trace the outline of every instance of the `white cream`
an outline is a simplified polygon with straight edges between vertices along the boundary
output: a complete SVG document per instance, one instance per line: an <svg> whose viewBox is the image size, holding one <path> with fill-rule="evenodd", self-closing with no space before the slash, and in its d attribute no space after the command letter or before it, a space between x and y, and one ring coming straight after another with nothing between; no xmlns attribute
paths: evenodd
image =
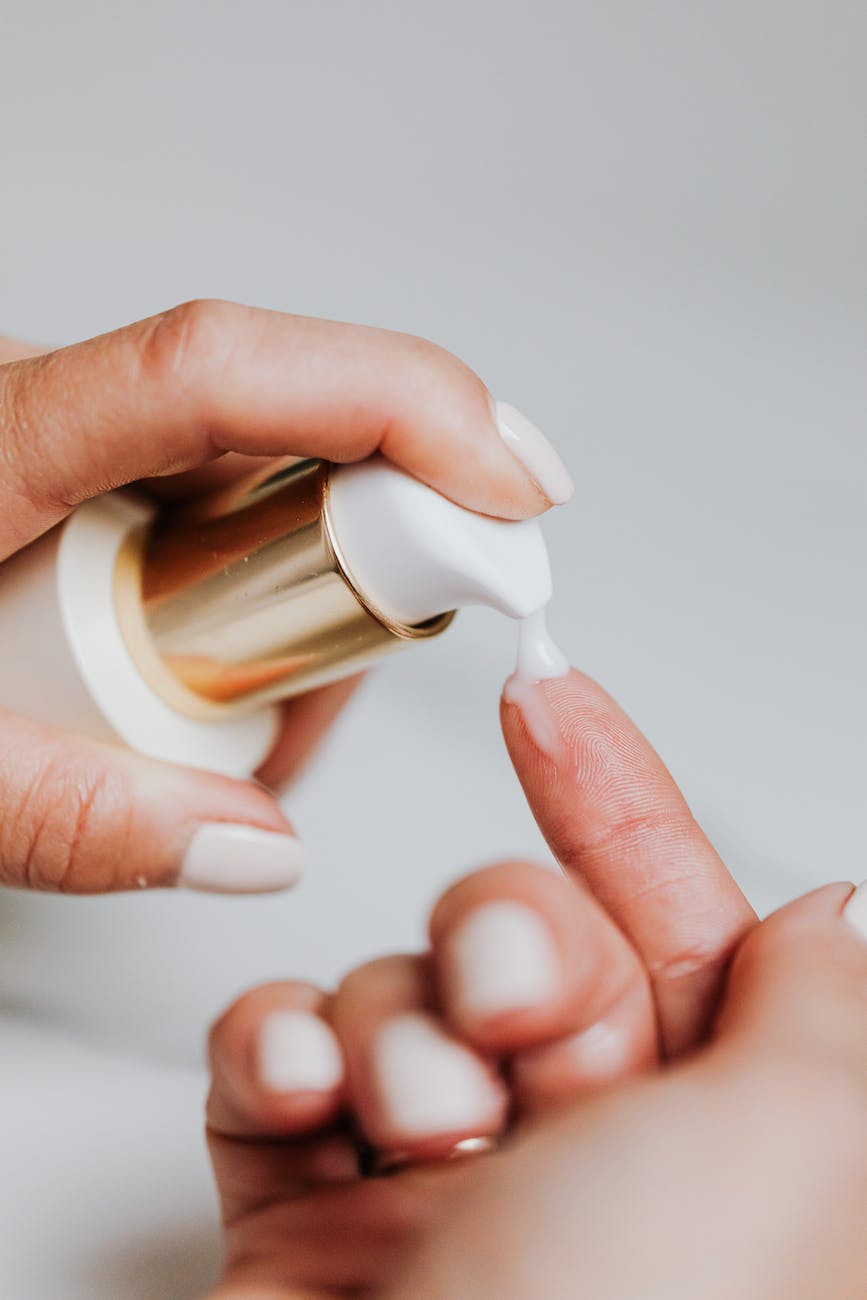
<svg viewBox="0 0 867 1300"><path fill-rule="evenodd" d="M546 623L545 609L541 608L523 619L519 627L519 640L516 670L506 683L503 694L505 700L521 710L529 732L539 747L549 753L555 752L560 742L560 734L546 697L539 684L545 680L565 676L569 670L569 662L549 635Z"/></svg>
<svg viewBox="0 0 867 1300"><path fill-rule="evenodd" d="M394 623L418 624L452 609L474 604L487 606L520 621L517 669L507 686L507 698L521 707L536 738L550 749L552 721L543 697L534 687L539 681L567 674L570 665L547 632L544 610L552 595L550 564L538 521L506 521L480 515L462 508L383 459L376 456L367 461L338 468L331 478L330 507L333 527L343 559L357 587Z"/></svg>
<svg viewBox="0 0 867 1300"><path fill-rule="evenodd" d="M478 514L459 506L378 455L366 461L340 467L332 473L329 491L330 517L343 562L359 591L393 622L413 625L467 605L482 604L513 618L524 618L549 602L552 590L549 560L541 528L536 520L508 521Z"/></svg>
<svg viewBox="0 0 867 1300"><path fill-rule="evenodd" d="M519 634L516 676L525 681L533 683L566 675L569 670L569 662L548 633L545 608L539 608L523 619L519 626Z"/></svg>

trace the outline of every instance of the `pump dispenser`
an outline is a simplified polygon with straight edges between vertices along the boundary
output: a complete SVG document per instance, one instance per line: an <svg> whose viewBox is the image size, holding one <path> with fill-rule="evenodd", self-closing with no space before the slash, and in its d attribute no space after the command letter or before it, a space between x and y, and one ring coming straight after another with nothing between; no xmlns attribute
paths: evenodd
<svg viewBox="0 0 867 1300"><path fill-rule="evenodd" d="M341 467L315 460L274 462L202 499L161 511L126 492L113 493L80 506L62 525L0 566L0 703L57 725L117 741L156 757L240 776L250 775L265 758L277 733L277 701L359 671L394 650L440 634L461 606L484 603L513 618L525 618L550 600L551 579L545 542L536 521L509 522L481 516L456 505L379 456Z"/></svg>

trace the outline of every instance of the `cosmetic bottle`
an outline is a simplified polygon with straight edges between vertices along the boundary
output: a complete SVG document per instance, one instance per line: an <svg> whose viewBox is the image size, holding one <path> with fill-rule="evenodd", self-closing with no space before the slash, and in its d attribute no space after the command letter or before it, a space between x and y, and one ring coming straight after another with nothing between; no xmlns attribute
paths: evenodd
<svg viewBox="0 0 867 1300"><path fill-rule="evenodd" d="M280 700L364 669L384 656L442 634L460 606L481 602L519 619L548 602L551 583L547 552L538 523L498 521L463 509L384 460L378 457L342 467L317 460L270 462L244 479L184 505L157 510L152 502L123 490L81 505L63 523L0 566L0 704L52 724L125 745L154 757L243 777L254 773L275 740Z"/></svg>

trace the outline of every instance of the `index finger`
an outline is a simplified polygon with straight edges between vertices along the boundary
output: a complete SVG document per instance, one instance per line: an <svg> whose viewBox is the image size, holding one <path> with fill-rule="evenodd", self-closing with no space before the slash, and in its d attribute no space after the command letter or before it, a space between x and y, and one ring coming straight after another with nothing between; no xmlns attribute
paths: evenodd
<svg viewBox="0 0 867 1300"><path fill-rule="evenodd" d="M587 884L635 946L648 969L656 997L662 1040L669 1055L690 1048L705 1032L718 999L728 959L741 937L756 921L755 913L694 819L683 796L661 759L627 716L597 683L573 669L568 675L536 684L533 699L543 715L528 722L522 704L503 699L502 723L509 752L536 819L560 864Z"/></svg>
<svg viewBox="0 0 867 1300"><path fill-rule="evenodd" d="M46 355L11 362L0 369L0 558L42 533L81 500L143 477L169 474L201 465L229 451L261 456L292 454L349 462L380 452L445 495L473 510L506 518L526 518L568 498L572 483L553 449L536 428L511 408L493 402L480 378L453 355L425 340L381 330L208 301L189 303L123 329Z"/></svg>

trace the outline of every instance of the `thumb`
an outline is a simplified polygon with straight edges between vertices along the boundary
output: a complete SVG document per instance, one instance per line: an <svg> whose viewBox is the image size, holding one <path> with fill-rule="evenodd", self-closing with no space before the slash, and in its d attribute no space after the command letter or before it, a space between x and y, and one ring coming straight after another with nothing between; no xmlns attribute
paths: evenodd
<svg viewBox="0 0 867 1300"><path fill-rule="evenodd" d="M295 883L302 867L303 849L275 800L257 786L206 772L178 768L72 735L0 710L0 884L55 892L96 893L147 887L179 885L210 892L253 893L283 889Z"/></svg>
<svg viewBox="0 0 867 1300"><path fill-rule="evenodd" d="M830 884L789 904L752 930L735 954L717 1029L719 1043L740 1041L765 1056L769 1053L806 1062L834 1062L862 1087L867 1100L867 882L858 889L848 884Z"/></svg>

